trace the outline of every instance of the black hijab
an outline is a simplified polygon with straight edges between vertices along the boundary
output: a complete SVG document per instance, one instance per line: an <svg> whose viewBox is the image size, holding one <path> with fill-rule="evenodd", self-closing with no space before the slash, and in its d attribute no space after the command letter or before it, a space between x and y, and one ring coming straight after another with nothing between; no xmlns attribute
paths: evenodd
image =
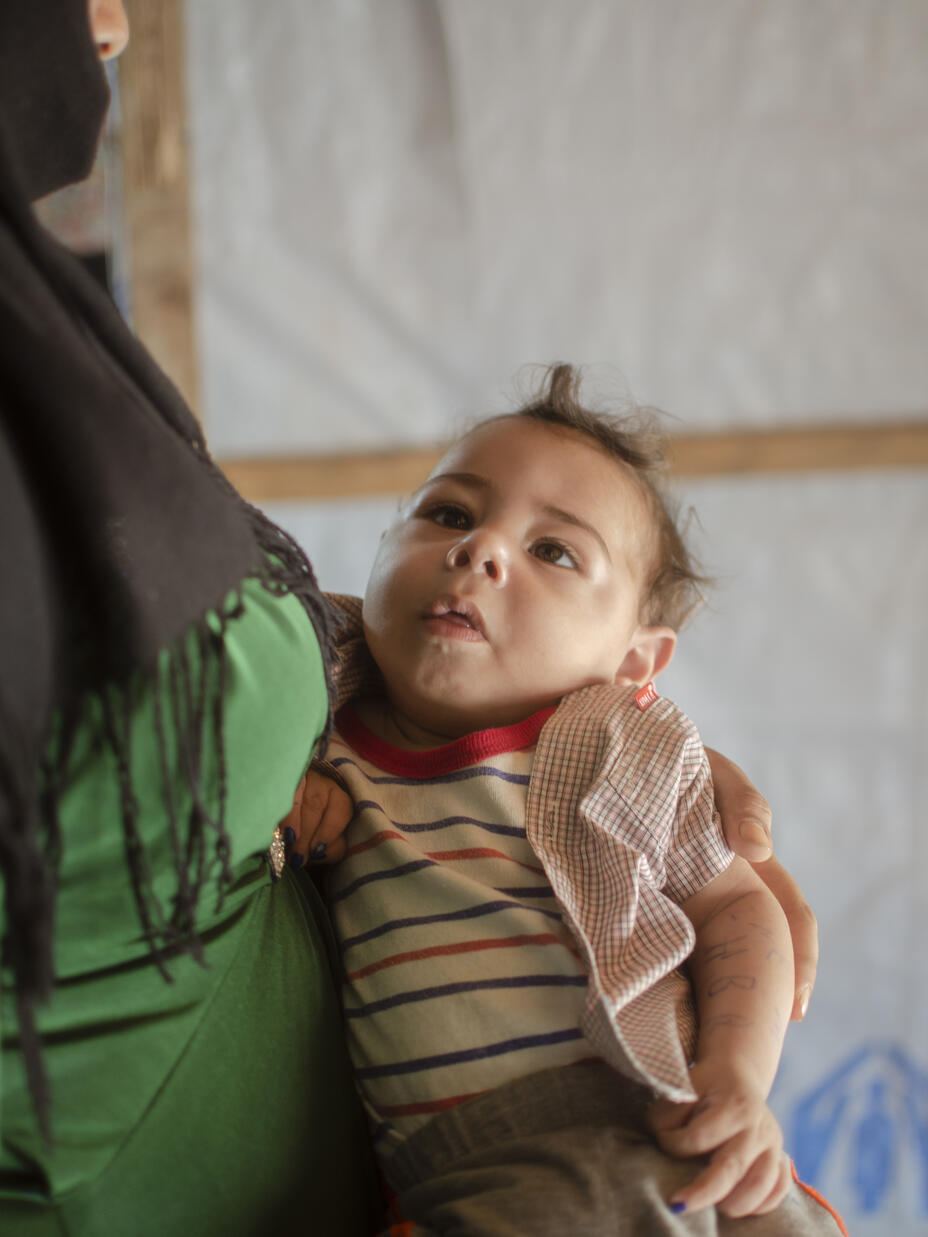
<svg viewBox="0 0 928 1237"><path fill-rule="evenodd" d="M222 647L203 621L246 576L259 576L271 590L299 594L327 650L326 614L309 564L290 538L241 499L210 460L198 425L177 391L129 331L109 300L77 260L38 225L30 201L89 172L109 97L89 27L86 0L0 0L0 611L0 870L5 886L4 964L13 972L24 1051L40 1112L47 1108L34 1029L34 1004L52 989L52 925L57 837L55 805L71 736L89 692L103 700L109 741L123 770L128 770L128 706L123 692L131 675L146 673L157 688L156 656L193 625L198 630L203 657L215 659L221 684ZM170 823L185 835L187 860L178 862L178 895L171 916L152 906L134 827L133 795L127 782L122 794L129 869L144 930L154 951L191 937L192 919L207 857L195 831L216 838L213 858L225 856L223 820L209 819L201 800L190 821ZM196 780L202 728L191 724L181 738L189 747L191 778ZM180 696L191 694L190 667L180 651L172 671ZM217 739L221 739L221 711L216 708Z"/></svg>

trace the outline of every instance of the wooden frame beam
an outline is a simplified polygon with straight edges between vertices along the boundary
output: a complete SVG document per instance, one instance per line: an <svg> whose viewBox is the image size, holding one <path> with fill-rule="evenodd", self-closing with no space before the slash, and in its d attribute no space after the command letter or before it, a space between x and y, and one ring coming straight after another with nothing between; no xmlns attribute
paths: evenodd
<svg viewBox="0 0 928 1237"><path fill-rule="evenodd" d="M124 204L132 322L135 330L195 411L199 405L192 287L191 236L187 155L183 28L183 0L125 0L132 35L119 63Z"/></svg>
<svg viewBox="0 0 928 1237"><path fill-rule="evenodd" d="M768 430L729 431L675 436L671 439L671 472L680 477L928 467L928 420L874 424L818 426ZM283 456L226 459L219 462L234 485L253 502L314 500L407 493L418 487L442 454L442 446L392 451L322 455L295 454Z"/></svg>
<svg viewBox="0 0 928 1237"><path fill-rule="evenodd" d="M133 326L195 410L198 402L184 82L183 0L125 0L133 34L119 64L123 141L123 181ZM928 419L679 435L672 439L672 471L679 476L697 476L928 467ZM274 456L222 460L227 475L246 497L257 502L322 499L404 493L416 488L440 456L441 446L355 454Z"/></svg>
<svg viewBox="0 0 928 1237"><path fill-rule="evenodd" d="M764 430L742 430L680 436L671 440L673 449L672 468L677 475L686 476L920 468L928 466L928 419L894 421L787 427Z"/></svg>

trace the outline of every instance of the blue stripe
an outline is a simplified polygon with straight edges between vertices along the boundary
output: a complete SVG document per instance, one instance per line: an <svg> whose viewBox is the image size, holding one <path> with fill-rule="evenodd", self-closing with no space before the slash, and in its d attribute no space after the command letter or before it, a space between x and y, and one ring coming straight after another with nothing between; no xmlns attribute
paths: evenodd
<svg viewBox="0 0 928 1237"><path fill-rule="evenodd" d="M428 867L438 866L434 861L426 859L412 861L394 868L382 869L359 877L348 885L329 896L330 904L336 903L350 896L360 888L370 883L400 877Z"/></svg>
<svg viewBox="0 0 928 1237"><path fill-rule="evenodd" d="M358 800L355 805L356 815L365 809L372 809L383 815L390 824L399 831L407 833L414 833L435 831L461 824L469 824L498 835L522 838L526 835L524 827L502 825L462 815L451 816L434 821L418 822L398 822L387 815L382 805L372 800Z"/></svg>
<svg viewBox="0 0 928 1237"><path fill-rule="evenodd" d="M539 1035L520 1037L471 1049L355 1070L356 1078L366 1080L383 1077L404 1075L502 1055L527 1049L578 1040L583 1037L580 1029L576 1027L566 1030Z"/></svg>
<svg viewBox="0 0 928 1237"><path fill-rule="evenodd" d="M529 911L553 920L560 922L561 916L559 912L522 905L511 900L501 900L476 905L455 911L396 919L380 924L373 928L341 941L342 951L403 928L471 919L509 909L513 909Z"/></svg>
<svg viewBox="0 0 928 1237"><path fill-rule="evenodd" d="M534 886L503 888L495 887L495 891L517 899L526 898L553 898L557 896L550 886Z"/></svg>
<svg viewBox="0 0 928 1237"><path fill-rule="evenodd" d="M528 786L529 782L529 775L521 775L509 773L489 765L478 765L440 776L425 778L406 778L395 776L373 776L348 757L338 757L330 762L337 769L347 764L353 767L373 785L423 786L426 782L430 785L445 785L469 780L475 777L495 777L511 784Z"/></svg>
<svg viewBox="0 0 928 1237"><path fill-rule="evenodd" d="M355 1008L343 1010L348 1019L365 1017L399 1005L449 996L471 991L517 989L535 987L586 987L588 978L583 975L570 976L551 974L539 974L470 981L464 981L403 992Z"/></svg>
<svg viewBox="0 0 928 1237"><path fill-rule="evenodd" d="M352 895L365 886L372 883L396 878L411 874L429 867L437 867L442 866L435 861L425 858L390 868L382 869L360 876L348 885L329 895L330 905L339 902ZM495 892L517 899L528 897L535 898L556 898L554 891L548 886L526 886L528 887L495 888ZM443 917L437 916L438 921Z"/></svg>

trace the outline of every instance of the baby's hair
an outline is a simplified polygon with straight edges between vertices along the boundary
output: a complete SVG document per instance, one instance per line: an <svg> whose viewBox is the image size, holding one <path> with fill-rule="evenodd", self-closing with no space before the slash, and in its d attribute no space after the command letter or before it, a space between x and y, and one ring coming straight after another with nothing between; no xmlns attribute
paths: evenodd
<svg viewBox="0 0 928 1237"><path fill-rule="evenodd" d="M643 582L641 621L649 625L666 625L677 631L703 600L702 589L712 582L700 570L685 542L676 505L665 491L659 475L666 470L666 439L655 411L637 407L622 416L589 410L580 401L581 372L570 365L561 363L550 366L538 392L516 411L490 420L525 418L543 422L554 427L578 432L592 439L607 454L621 463L635 480L653 518L653 548Z"/></svg>

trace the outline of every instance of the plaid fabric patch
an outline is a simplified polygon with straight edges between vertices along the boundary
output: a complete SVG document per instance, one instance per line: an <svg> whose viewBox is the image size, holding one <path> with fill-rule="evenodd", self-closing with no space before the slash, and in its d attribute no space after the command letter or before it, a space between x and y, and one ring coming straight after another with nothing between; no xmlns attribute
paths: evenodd
<svg viewBox="0 0 928 1237"><path fill-rule="evenodd" d="M688 984L678 970L696 943L691 923L678 904L725 870L733 857L723 838L715 811L708 762L694 725L669 701L660 697L643 713L635 701L635 689L606 686L587 687L566 697L540 734L527 805L526 827L529 840L542 862L586 962L590 980L582 1027L593 1046L612 1065L673 1099L694 1099L688 1080L688 1061L695 1047L695 1022Z"/></svg>

